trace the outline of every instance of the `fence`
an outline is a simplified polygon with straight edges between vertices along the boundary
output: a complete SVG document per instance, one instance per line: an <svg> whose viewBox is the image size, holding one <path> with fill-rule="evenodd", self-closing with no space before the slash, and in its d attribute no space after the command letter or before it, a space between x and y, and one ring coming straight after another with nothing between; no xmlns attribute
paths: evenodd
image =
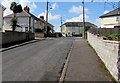
<svg viewBox="0 0 120 83"><path fill-rule="evenodd" d="M116 34L120 34L120 26L116 26L113 28L93 28L88 31L93 34L106 35Z"/></svg>

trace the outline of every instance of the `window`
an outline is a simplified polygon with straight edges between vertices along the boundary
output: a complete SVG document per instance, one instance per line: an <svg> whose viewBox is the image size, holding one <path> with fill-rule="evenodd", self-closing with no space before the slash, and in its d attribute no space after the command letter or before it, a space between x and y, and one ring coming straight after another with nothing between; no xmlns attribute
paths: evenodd
<svg viewBox="0 0 120 83"><path fill-rule="evenodd" d="M120 21L119 20L119 16L116 17L116 22Z"/></svg>
<svg viewBox="0 0 120 83"><path fill-rule="evenodd" d="M75 33L76 32L72 32L73 36Z"/></svg>
<svg viewBox="0 0 120 83"><path fill-rule="evenodd" d="M34 20L34 23L37 23L37 20Z"/></svg>
<svg viewBox="0 0 120 83"><path fill-rule="evenodd" d="M74 27L72 27L72 30L74 30Z"/></svg>

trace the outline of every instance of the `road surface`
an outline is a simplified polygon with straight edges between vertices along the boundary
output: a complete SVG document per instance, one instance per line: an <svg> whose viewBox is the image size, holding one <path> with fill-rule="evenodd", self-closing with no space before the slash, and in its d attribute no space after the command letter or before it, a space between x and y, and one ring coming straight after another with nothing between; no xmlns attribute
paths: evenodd
<svg viewBox="0 0 120 83"><path fill-rule="evenodd" d="M61 68L62 68L64 63L65 63L68 52L69 54L70 47L71 47L74 40L74 38L60 38L56 39L48 39L46 40L33 43L22 46L9 50L3 52L2 55L2 76L3 76L2 80L5 81L58 81L60 77Z"/></svg>

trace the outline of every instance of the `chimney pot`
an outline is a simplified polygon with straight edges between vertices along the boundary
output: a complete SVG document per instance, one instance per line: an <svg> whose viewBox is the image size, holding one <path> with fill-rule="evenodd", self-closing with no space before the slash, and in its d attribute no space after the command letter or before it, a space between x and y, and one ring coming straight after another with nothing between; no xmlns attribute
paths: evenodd
<svg viewBox="0 0 120 83"><path fill-rule="evenodd" d="M30 9L27 5L25 8L24 6L24 10L29 13Z"/></svg>
<svg viewBox="0 0 120 83"><path fill-rule="evenodd" d="M40 16L40 18L44 20L44 16Z"/></svg>

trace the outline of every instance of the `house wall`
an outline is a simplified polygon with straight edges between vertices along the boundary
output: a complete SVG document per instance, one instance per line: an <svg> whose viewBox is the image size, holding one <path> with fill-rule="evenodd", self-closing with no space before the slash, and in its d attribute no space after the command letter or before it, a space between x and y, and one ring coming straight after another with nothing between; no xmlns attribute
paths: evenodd
<svg viewBox="0 0 120 83"><path fill-rule="evenodd" d="M2 31L3 27L3 9L0 5L0 31Z"/></svg>
<svg viewBox="0 0 120 83"><path fill-rule="evenodd" d="M35 19L33 18L31 18L31 24L30 22L31 26L30 24L31 28L31 31L34 32L34 31Z"/></svg>
<svg viewBox="0 0 120 83"><path fill-rule="evenodd" d="M34 31L34 25L35 21L34 18L24 17L17 17L18 22L18 26L19 25L22 27L18 27L17 26L16 31L23 32L25 32L25 27L29 27L30 26L32 31L33 33ZM7 30L12 31L12 29L11 26L12 28L11 23L11 19L13 18L6 18L5 16L4 21L4 30ZM29 24L29 18L30 20L30 25ZM28 28L28 30L29 30L29 29Z"/></svg>
<svg viewBox="0 0 120 83"><path fill-rule="evenodd" d="M37 21L39 22L35 23L35 29L44 29L45 25L42 21Z"/></svg>
<svg viewBox="0 0 120 83"><path fill-rule="evenodd" d="M64 24L62 27L62 33L65 34L71 33L72 35L72 32L75 32L76 35L80 35L78 34L82 33L83 29L82 31L82 27L66 27Z"/></svg>
<svg viewBox="0 0 120 83"><path fill-rule="evenodd" d="M111 17L107 17L101 18L101 28L113 28L115 26L119 26L120 24L120 16L113 16Z"/></svg>
<svg viewBox="0 0 120 83"><path fill-rule="evenodd" d="M120 48L118 48L120 44L120 42L116 41L103 40L102 38L98 38L97 35L94 35L88 32L87 31L87 35L88 39L87 39L89 43L95 50L97 54L104 63L107 68L110 72L113 77L117 80L118 78L118 73L117 64L119 53L118 55L119 49Z"/></svg>
<svg viewBox="0 0 120 83"><path fill-rule="evenodd" d="M79 27L67 27L66 30L67 28L67 33L71 32L75 32L75 34L79 34L79 30L80 32Z"/></svg>
<svg viewBox="0 0 120 83"><path fill-rule="evenodd" d="M23 28L18 28L17 26L16 31L20 31L21 33L21 31L24 32L25 32L25 27L26 27L30 26L28 25L29 17L17 17L18 22L18 26L19 25ZM12 26L11 25L11 19L13 18L6 18L5 16L4 21L4 29L7 30L8 30L12 31L12 27L11 29Z"/></svg>

